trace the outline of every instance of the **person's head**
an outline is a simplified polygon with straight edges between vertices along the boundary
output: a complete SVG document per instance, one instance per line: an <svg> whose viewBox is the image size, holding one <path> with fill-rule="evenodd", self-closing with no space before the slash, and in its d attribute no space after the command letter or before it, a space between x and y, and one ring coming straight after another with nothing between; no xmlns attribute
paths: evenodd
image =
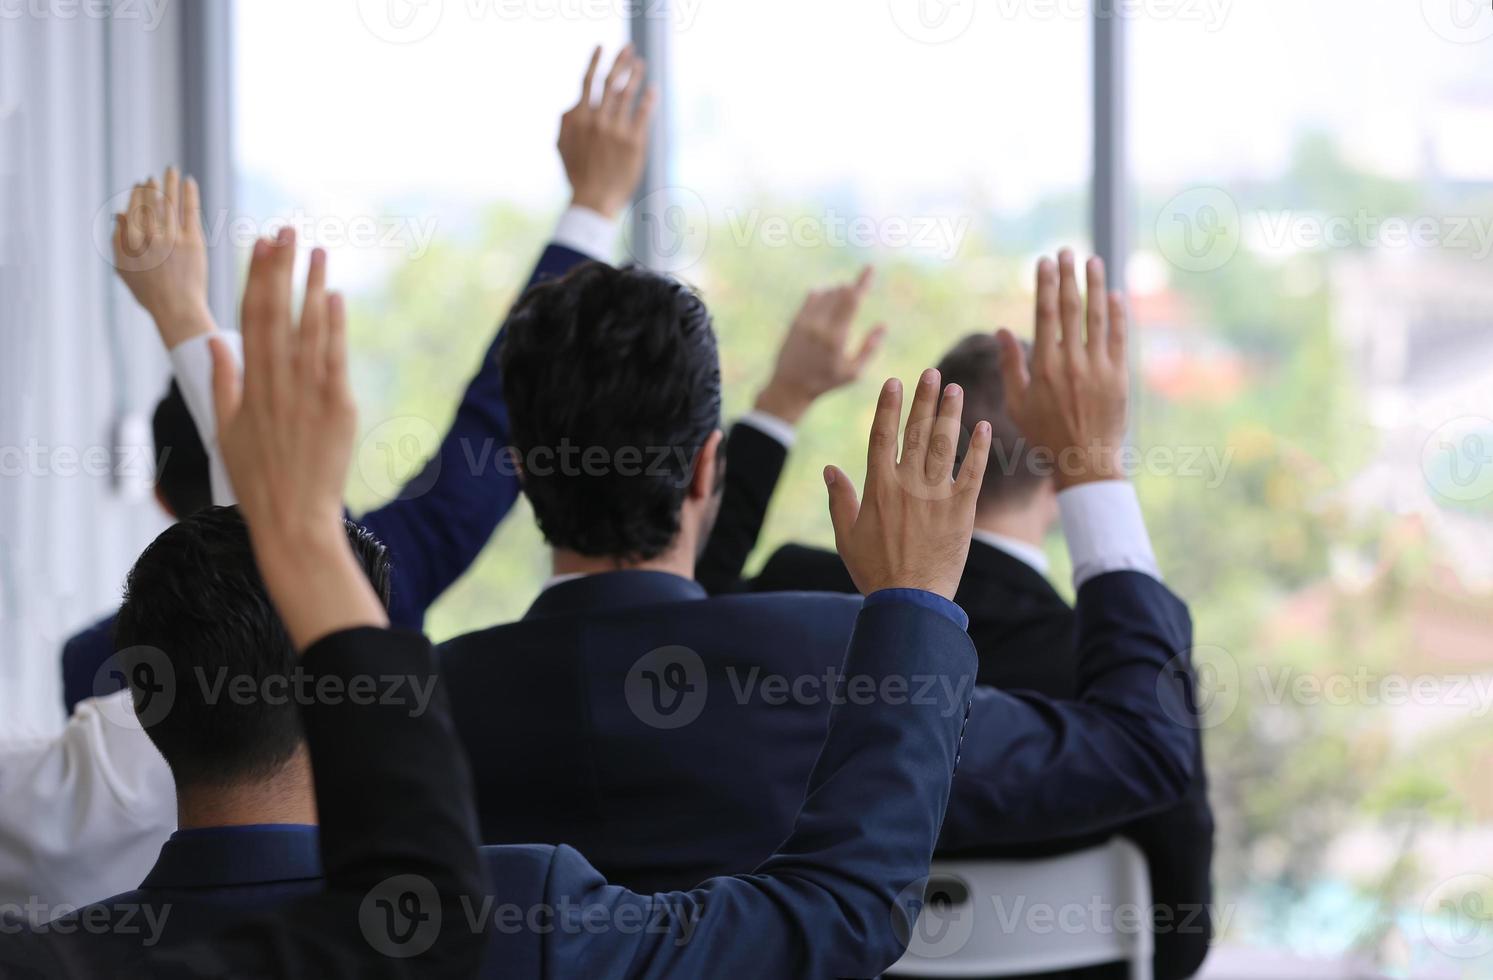
<svg viewBox="0 0 1493 980"><path fill-rule="evenodd" d="M944 384L959 383L965 394L962 423L966 438L961 443L961 454L967 446L967 436L981 420L989 421L992 427L992 449L978 504L980 515L1007 514L1041 508L1045 514L1054 510L1052 480L1046 469L1038 464L1007 409L1000 347L992 333L966 336L946 353L938 366ZM1030 357L1030 344L1022 340L1022 351Z"/></svg>
<svg viewBox="0 0 1493 980"><path fill-rule="evenodd" d="M168 390L157 405L152 418L152 431L157 464L155 479L156 496L162 507L174 518L182 519L212 504L208 456L177 383L173 380Z"/></svg>
<svg viewBox="0 0 1493 980"><path fill-rule="evenodd" d="M633 565L684 551L692 563L717 512L720 477L721 382L717 346L709 313L699 295L678 281L640 268L619 269L591 262L557 281L531 289L509 315L499 356L515 452L524 487L541 529L552 548Z"/></svg>
<svg viewBox="0 0 1493 980"><path fill-rule="evenodd" d="M115 628L115 640L131 685L149 683L158 689L162 679L128 668L137 648L169 664L171 691L164 713L148 711L151 692L136 689L136 702L148 735L171 768L179 794L269 782L300 752L303 739L298 704L275 686L296 671L298 656L269 598L254 559L247 528L236 508L208 507L172 525L147 547L128 575L125 595ZM385 605L390 594L390 564L385 547L368 531L348 521L347 533L354 552ZM251 697L234 696L234 684L250 687L241 677L253 681ZM267 680L276 697L262 697Z"/></svg>

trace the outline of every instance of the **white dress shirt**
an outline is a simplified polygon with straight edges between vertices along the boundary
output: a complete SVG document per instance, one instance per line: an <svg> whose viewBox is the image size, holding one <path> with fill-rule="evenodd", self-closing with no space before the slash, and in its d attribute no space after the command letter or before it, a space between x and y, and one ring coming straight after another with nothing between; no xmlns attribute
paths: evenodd
<svg viewBox="0 0 1493 980"><path fill-rule="evenodd" d="M111 696L82 701L61 736L0 742L0 912L44 921L63 911L137 888L155 862L165 841L176 828L176 799L172 773L137 721L128 690ZM235 503L218 447L212 389L210 334L183 342L169 352L176 379L209 457L214 504ZM618 240L618 223L583 208L571 208L562 216L552 241L598 260L610 260ZM242 364L240 334L224 330L217 333Z"/></svg>

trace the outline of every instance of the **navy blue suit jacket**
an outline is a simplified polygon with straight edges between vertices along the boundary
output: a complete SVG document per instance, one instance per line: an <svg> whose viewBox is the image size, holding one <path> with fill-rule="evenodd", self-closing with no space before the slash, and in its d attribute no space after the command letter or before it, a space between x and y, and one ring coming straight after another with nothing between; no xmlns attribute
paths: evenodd
<svg viewBox="0 0 1493 980"><path fill-rule="evenodd" d="M709 597L698 583L667 574L629 570L567 581L545 590L522 621L453 639L438 650L458 732L473 766L484 843L548 842L575 845L609 879L646 891L683 887L708 876L749 872L788 835L830 718L823 678L837 671L861 601L856 597L803 593ZM1078 698L1069 702L979 686L941 843L945 851L1056 838L1109 827L1176 802L1193 779L1195 732L1191 727L1190 620L1184 605L1153 577L1122 571L1086 582L1078 596ZM687 723L675 725L651 705L672 669Z"/></svg>
<svg viewBox="0 0 1493 980"><path fill-rule="evenodd" d="M510 467L499 465L501 451L509 444L508 416L496 354L503 335L500 330L464 393L455 416L435 456L406 484L397 498L357 519L388 547L392 561L391 621L398 627L419 631L428 607L469 568L518 497L520 486ZM120 690L123 678L98 675L115 651L113 640L114 614L69 638L62 651L64 701L69 715L80 700ZM564 246L550 244L543 252L525 288L562 276L590 258Z"/></svg>
<svg viewBox="0 0 1493 980"><path fill-rule="evenodd" d="M444 941L479 937L480 977L650 980L712 976L874 977L900 955L916 912L959 754L975 669L973 644L952 618L904 599L867 605L853 626L842 702L828 714L829 728L786 840L750 875L711 880L688 892L641 894L610 884L574 848L537 845L476 848L469 783L441 695L424 715L396 702L360 709L336 704L306 706L307 731L324 825L325 883L312 828L268 827L196 831L174 835L142 888L61 919L64 928L91 921L93 927L31 937L37 945L0 943L0 952L70 977L139 961L185 963L186 976L255 967L280 975L350 975L353 968L378 968L378 974L424 976L420 961L381 958L379 887L393 873L413 870L440 881L443 862L458 859L466 835L469 861L485 874L485 887L452 875L440 930ZM353 644L344 651L311 649L304 661L313 674L408 670L427 677L432 665ZM898 678L936 677L955 700L860 696L858 690L889 691ZM317 645L368 637L387 644L398 634L356 630Z"/></svg>

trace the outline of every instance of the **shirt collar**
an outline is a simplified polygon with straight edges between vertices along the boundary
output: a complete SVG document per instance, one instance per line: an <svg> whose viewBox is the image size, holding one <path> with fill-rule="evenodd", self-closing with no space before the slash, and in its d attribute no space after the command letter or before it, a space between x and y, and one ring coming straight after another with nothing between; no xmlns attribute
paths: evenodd
<svg viewBox="0 0 1493 980"><path fill-rule="evenodd" d="M1050 563L1045 553L1039 548L1026 542L1004 535L976 528L973 532L974 540L996 549L1022 562L1043 576L1048 574Z"/></svg>

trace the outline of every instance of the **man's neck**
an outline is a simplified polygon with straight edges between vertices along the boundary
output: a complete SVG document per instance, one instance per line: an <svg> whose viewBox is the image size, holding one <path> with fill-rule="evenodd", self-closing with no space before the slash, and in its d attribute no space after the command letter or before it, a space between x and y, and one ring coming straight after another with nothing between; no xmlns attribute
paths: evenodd
<svg viewBox="0 0 1493 980"><path fill-rule="evenodd" d="M620 571L651 571L668 573L692 580L695 573L695 562L689 551L677 547L656 558L644 561L626 561L611 557L588 556L564 549L554 549L552 557L553 574L557 577L581 576Z"/></svg>
<svg viewBox="0 0 1493 980"><path fill-rule="evenodd" d="M1040 549L1043 545L1051 523L1045 514L1034 508L1029 510L977 511L975 522L976 529L1024 543Z"/></svg>
<svg viewBox="0 0 1493 980"><path fill-rule="evenodd" d="M178 787L178 827L183 830L267 824L294 824L315 825L318 821L310 766L298 758L272 777L262 781L237 783L221 786Z"/></svg>

